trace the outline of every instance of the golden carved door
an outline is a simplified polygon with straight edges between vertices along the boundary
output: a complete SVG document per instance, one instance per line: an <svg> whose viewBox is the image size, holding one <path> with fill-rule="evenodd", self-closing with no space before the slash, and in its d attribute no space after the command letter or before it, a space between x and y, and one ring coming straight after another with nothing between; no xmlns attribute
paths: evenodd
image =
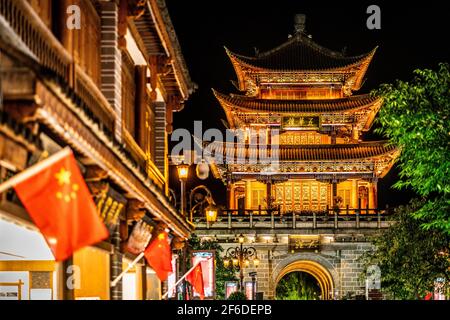
<svg viewBox="0 0 450 320"><path fill-rule="evenodd" d="M282 183L275 185L275 204L280 206L282 212L290 212L294 211L299 212L325 211L328 203L330 190L328 185L314 180L308 180L302 181L293 181Z"/></svg>

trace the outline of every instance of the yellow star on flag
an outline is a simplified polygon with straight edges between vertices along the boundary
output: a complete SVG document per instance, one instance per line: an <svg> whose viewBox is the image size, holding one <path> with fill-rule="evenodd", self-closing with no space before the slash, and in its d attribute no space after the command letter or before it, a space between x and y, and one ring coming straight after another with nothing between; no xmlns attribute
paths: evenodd
<svg viewBox="0 0 450 320"><path fill-rule="evenodd" d="M58 180L58 184L61 185L66 184L70 184L71 172L64 169L64 168L60 168L62 169L56 174L55 175L56 179Z"/></svg>

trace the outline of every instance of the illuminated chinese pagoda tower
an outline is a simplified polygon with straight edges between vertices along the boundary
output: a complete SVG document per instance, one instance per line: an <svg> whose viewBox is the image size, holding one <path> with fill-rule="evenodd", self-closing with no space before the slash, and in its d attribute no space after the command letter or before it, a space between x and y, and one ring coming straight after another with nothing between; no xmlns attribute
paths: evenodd
<svg viewBox="0 0 450 320"><path fill-rule="evenodd" d="M229 209L248 210L279 208L282 213L331 212L339 206L341 213L353 214L358 207L362 215L377 207L377 181L389 171L399 151L382 141L362 141L362 134L370 129L382 102L380 98L364 94L354 94L363 84L366 71L375 53L376 48L366 54L350 56L324 48L313 41L305 31L303 15L296 15L295 34L284 43L269 51L258 53L253 57L245 56L226 50L237 75L239 94L225 94L213 91L225 112L230 127L251 132L267 132L271 129L280 129L277 137L266 135L266 141L258 141L268 145L279 142L278 171L267 175L267 164L240 164L226 163L219 168L228 185ZM249 154L251 150L245 149L242 154Z"/></svg>

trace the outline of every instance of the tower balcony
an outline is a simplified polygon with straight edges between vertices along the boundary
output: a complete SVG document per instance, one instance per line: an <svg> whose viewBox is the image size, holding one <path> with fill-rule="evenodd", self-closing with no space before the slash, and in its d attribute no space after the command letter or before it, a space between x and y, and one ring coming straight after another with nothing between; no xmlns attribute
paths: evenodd
<svg viewBox="0 0 450 320"><path fill-rule="evenodd" d="M336 209L328 208L322 211L306 211L282 212L278 209L231 209L223 210L217 217L215 221L210 221L204 216L194 216L192 221L195 225L197 230L206 235L207 234L213 235L219 233L247 233L251 231L255 233L268 234L290 234L295 233L310 234L333 233L337 234L368 233L376 233L380 229L385 229L392 225L393 221L391 212L387 206L385 209L373 208L351 208L348 207Z"/></svg>

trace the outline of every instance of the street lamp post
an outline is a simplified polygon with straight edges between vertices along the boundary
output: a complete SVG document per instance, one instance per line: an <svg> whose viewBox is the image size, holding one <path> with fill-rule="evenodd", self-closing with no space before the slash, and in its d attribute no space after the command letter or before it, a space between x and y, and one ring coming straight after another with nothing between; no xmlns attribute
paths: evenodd
<svg viewBox="0 0 450 320"><path fill-rule="evenodd" d="M180 210L183 217L186 217L186 210L185 191L186 187L185 185L188 177L189 171L189 165L182 162L182 163L177 166L178 176L180 183L180 190L181 188L180 194L181 192L180 199Z"/></svg>
<svg viewBox="0 0 450 320"><path fill-rule="evenodd" d="M180 211L182 216L186 219L186 211L185 190L186 186L185 186L189 173L189 165L183 162L177 165L178 176L180 183ZM187 242L183 249L181 265L181 274L185 274L187 270L187 260L186 262L187 257L188 245ZM182 290L183 300L185 300L187 295L186 286L186 282L187 281L183 280L182 285Z"/></svg>
<svg viewBox="0 0 450 320"><path fill-rule="evenodd" d="M238 238L239 246L237 247L228 248L225 255L224 264L225 267L237 268L239 270L240 284L240 290L243 291L244 289L244 268L250 267L250 262L252 261L255 268L259 267L259 261L255 247L244 247L243 244L246 238L241 234Z"/></svg>
<svg viewBox="0 0 450 320"><path fill-rule="evenodd" d="M257 272L250 272L249 275L251 277L252 283L252 300L256 300L256 280Z"/></svg>

